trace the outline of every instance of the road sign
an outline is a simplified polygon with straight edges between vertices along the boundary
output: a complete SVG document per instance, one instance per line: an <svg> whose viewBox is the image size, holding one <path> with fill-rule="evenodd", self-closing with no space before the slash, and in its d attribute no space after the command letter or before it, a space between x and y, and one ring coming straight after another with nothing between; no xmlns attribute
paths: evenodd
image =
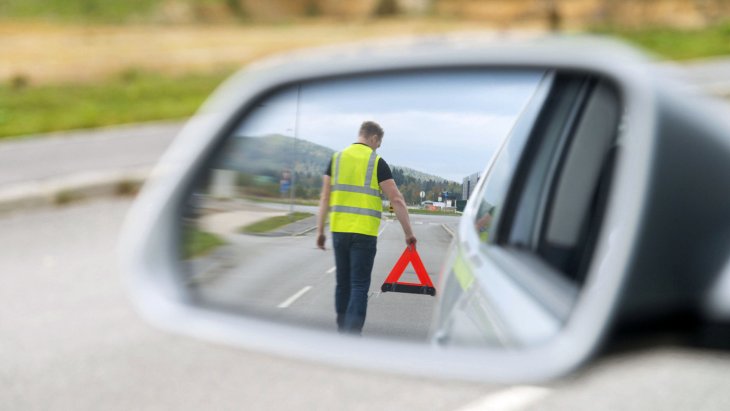
<svg viewBox="0 0 730 411"><path fill-rule="evenodd" d="M291 182L288 180L281 180L280 183L280 193L287 193L289 190L291 186Z"/></svg>
<svg viewBox="0 0 730 411"><path fill-rule="evenodd" d="M405 250L397 262L381 287L381 292L397 292L423 294L435 296L436 291L418 253L413 245L408 245ZM409 262L412 264L421 283L407 283L398 281L407 267Z"/></svg>
<svg viewBox="0 0 730 411"><path fill-rule="evenodd" d="M422 191L420 193L420 197L422 200L425 196L425 193L426 192Z"/></svg>

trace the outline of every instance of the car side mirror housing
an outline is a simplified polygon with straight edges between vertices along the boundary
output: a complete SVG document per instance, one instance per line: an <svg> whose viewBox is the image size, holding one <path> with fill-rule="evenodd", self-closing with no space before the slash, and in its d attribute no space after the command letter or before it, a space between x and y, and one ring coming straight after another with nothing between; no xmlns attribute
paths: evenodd
<svg viewBox="0 0 730 411"><path fill-rule="evenodd" d="M614 329L656 320L678 312L705 314L704 302L727 262L730 231L730 196L712 185L730 174L728 127L722 117L705 111L706 103L658 80L652 66L635 51L609 40L552 38L534 40L420 39L385 45L362 45L300 53L257 63L228 79L187 125L160 162L130 211L120 243L121 261L135 306L146 319L163 329L236 346L336 364L422 375L508 383L538 381L566 374L591 357ZM251 232L250 224L305 209L315 216L322 166L356 136L357 128L367 113L390 119L391 129L403 131L386 135L380 150L401 182L419 181L406 196L413 205L412 219L438 204L455 215L454 220L419 220L439 233L421 231L423 251L430 236L443 236L440 247L420 254L441 256L427 262L437 295L416 297L433 303L424 341L415 342L397 329L361 339L328 331L318 311L282 313L306 293L315 294L313 283L292 285L291 291L265 298L263 289L295 280L254 258L268 253L285 262L288 254L271 248L306 244L312 251L301 252L299 266L315 265L311 225L282 237ZM508 129L483 140L473 126L500 109L509 114ZM443 178L428 205L419 194L418 183ZM692 214L694 223L674 219L671 203ZM398 227L384 208L383 227ZM355 129L347 138L339 124L341 120ZM447 137L430 133L440 127L452 131ZM269 277L282 278L271 285L255 283ZM687 192L700 187L706 202ZM335 272L323 266L318 281ZM224 275L233 280L211 286ZM448 192L461 191L451 203ZM381 288L374 276L372 290Z"/></svg>

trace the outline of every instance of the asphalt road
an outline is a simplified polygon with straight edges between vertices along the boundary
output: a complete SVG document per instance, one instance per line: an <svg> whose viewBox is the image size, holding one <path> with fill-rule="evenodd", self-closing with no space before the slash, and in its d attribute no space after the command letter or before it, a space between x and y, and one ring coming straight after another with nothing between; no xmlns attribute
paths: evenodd
<svg viewBox="0 0 730 411"><path fill-rule="evenodd" d="M115 246L122 219L130 203L125 200L102 200L63 208L0 216L0 265L3 269L0 281L0 410L77 410L242 409L251 410L306 409L334 410L351 409L454 409L492 390L489 386L392 376L385 373L363 372L282 359L263 354L223 347L160 332L144 323L132 310L117 269Z"/></svg>
<svg viewBox="0 0 730 411"><path fill-rule="evenodd" d="M420 378L403 377L383 372L368 372L280 358L254 352L215 345L158 331L145 323L133 312L120 280L114 249L121 221L130 203L126 200L101 200L67 207L0 216L0 265L3 269L0 279L0 408L12 410L246 409L251 410L304 409L331 410L469 410L725 410L730 409L730 353L691 350L665 347L626 353L596 360L576 374L538 386L502 386L435 379L433 375Z"/></svg>
<svg viewBox="0 0 730 411"><path fill-rule="evenodd" d="M730 59L723 57L717 58L710 58L692 61L679 65L680 70L682 73L681 77L691 83L708 93L720 96L730 97Z"/></svg>
<svg viewBox="0 0 730 411"><path fill-rule="evenodd" d="M303 324L333 331L335 322L333 299L335 284L335 267L330 237L326 243L327 253L315 248L315 231L310 231L306 235L293 237L264 237L241 234L227 235L229 244L191 264L192 283L200 297L209 304L238 309L244 312L291 323ZM378 249L375 260L369 296L368 316L362 335L426 341L435 301L432 296L398 293L381 293L380 287L405 248L403 232L396 220L383 220L379 232ZM411 217L414 232L419 241L417 249L432 282L436 283L452 237L443 225L456 226L459 217L415 215ZM414 269L409 264L399 281L415 283L419 282Z"/></svg>
<svg viewBox="0 0 730 411"><path fill-rule="evenodd" d="M1 142L0 147L0 187L31 181L47 180L90 171L99 172L152 167L162 153L169 145L182 126L183 122L175 121L110 127L101 129L64 132L43 135L41 139L34 136L27 136L19 140Z"/></svg>

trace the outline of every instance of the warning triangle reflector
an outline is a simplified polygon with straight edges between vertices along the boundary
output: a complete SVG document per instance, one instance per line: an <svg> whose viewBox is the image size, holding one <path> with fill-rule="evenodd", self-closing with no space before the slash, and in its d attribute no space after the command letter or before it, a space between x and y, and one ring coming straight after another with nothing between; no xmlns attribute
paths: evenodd
<svg viewBox="0 0 730 411"><path fill-rule="evenodd" d="M408 246L396 263L390 273L381 287L382 292L397 292L421 294L425 294L435 296L436 291L424 266L421 259L414 246ZM398 281L408 265L410 262L415 270L420 283L407 283Z"/></svg>

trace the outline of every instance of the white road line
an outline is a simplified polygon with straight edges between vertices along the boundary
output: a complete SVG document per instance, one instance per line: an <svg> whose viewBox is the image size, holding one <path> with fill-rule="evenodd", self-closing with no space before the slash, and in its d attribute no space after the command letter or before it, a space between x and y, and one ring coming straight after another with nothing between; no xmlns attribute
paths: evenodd
<svg viewBox="0 0 730 411"><path fill-rule="evenodd" d="M290 306L298 299L310 290L312 289L312 286L306 286L300 290L296 293L283 302L276 307L280 308L287 308Z"/></svg>
<svg viewBox="0 0 730 411"><path fill-rule="evenodd" d="M549 395L552 390L544 387L530 386L514 386L503 390L489 394L459 409L458 411L520 411L532 406Z"/></svg>
<svg viewBox="0 0 730 411"><path fill-rule="evenodd" d="M335 272L336 268L336 266L334 266L332 267L326 271L326 274L330 274L334 272Z"/></svg>
<svg viewBox="0 0 730 411"><path fill-rule="evenodd" d="M386 222L383 227L380 231L377 236L379 237L385 230L390 223L390 221Z"/></svg>
<svg viewBox="0 0 730 411"><path fill-rule="evenodd" d="M453 229L452 229L445 224L441 224L441 227L452 237L456 237L456 234Z"/></svg>

